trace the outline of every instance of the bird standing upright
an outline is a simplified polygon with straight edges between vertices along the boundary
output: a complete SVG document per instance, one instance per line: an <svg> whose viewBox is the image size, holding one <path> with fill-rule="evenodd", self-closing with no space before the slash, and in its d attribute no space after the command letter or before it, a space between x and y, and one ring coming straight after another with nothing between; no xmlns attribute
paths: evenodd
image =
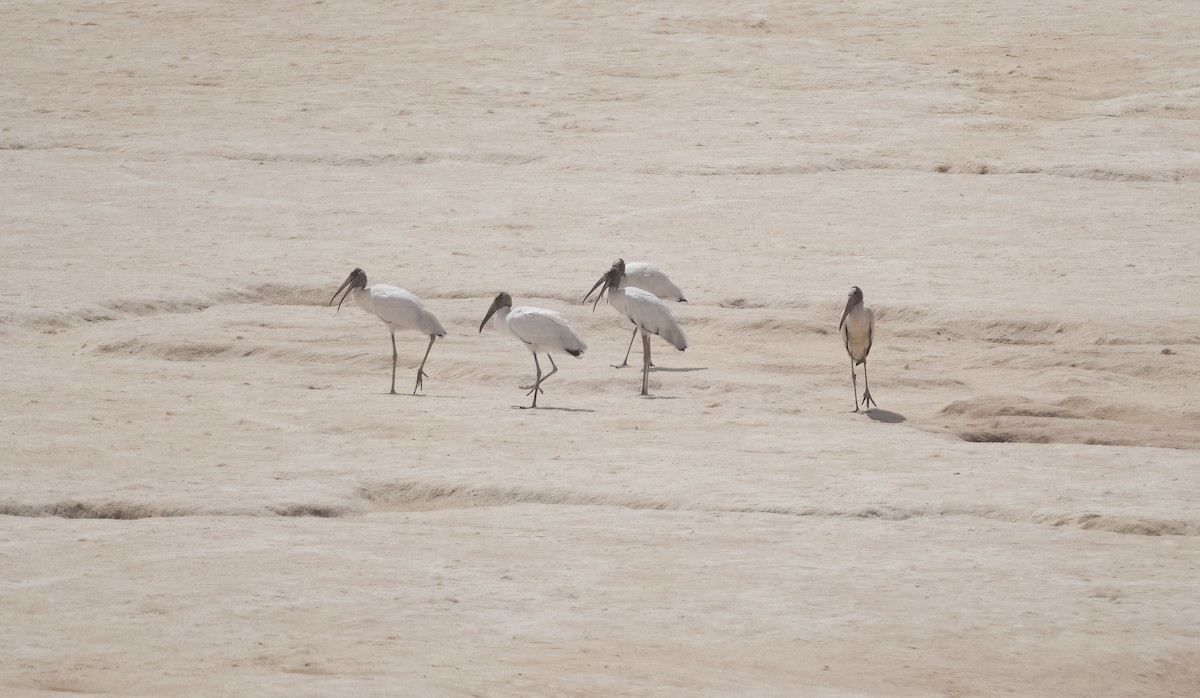
<svg viewBox="0 0 1200 698"><path fill-rule="evenodd" d="M529 408L536 408L538 395L544 382L558 370L550 352L563 352L579 358L586 349L586 344L559 314L551 310L528 306L512 307L512 298L507 292L501 292L496 296L479 328L480 333L489 320L495 315L498 327L520 340L533 355L535 361L536 379L530 390L534 400ZM538 352L544 352L552 365L551 372L543 376L537 357Z"/></svg>
<svg viewBox="0 0 1200 698"><path fill-rule="evenodd" d="M680 288L658 267L652 264L644 262L633 262L626 264L623 259L617 259L612 266L620 269L624 276L623 285L627 288L631 287L643 289L653 294L662 300L669 301L687 302ZM622 363L614 366L620 368L628 366L628 357L639 330L635 325L627 351Z"/></svg>
<svg viewBox="0 0 1200 698"><path fill-rule="evenodd" d="M854 286L851 290L838 328L851 361L851 368L855 401L855 413L860 412L857 391L857 379L854 366L861 364L864 369L864 380L865 390L861 399L861 404L868 409L875 404L870 394L867 374L866 359L872 345L874 328L874 313L872 309L864 305L864 296L860 287Z"/></svg>
<svg viewBox="0 0 1200 698"><path fill-rule="evenodd" d="M642 334L643 344L643 379L641 395L648 395L648 373L651 365L650 334L659 335L682 352L688 345L686 336L666 304L655 295L642 289L624 286L625 273L622 264L615 263L585 296L585 301L597 287L601 287L592 310L607 293L610 305L629 319Z"/></svg>
<svg viewBox="0 0 1200 698"><path fill-rule="evenodd" d="M430 337L429 344L418 370L413 395L423 386L423 377L427 377L423 369L435 339L446 335L445 331L437 319L424 305L418 297L404 289L384 284L367 285L367 276L361 268L355 268L331 298L329 305L346 289L338 303L338 311L347 296L352 296L355 302L366 311L378 317L390 330L393 352L393 364L390 394L395 394L395 376L398 355L395 340L395 331L399 329L417 330Z"/></svg>

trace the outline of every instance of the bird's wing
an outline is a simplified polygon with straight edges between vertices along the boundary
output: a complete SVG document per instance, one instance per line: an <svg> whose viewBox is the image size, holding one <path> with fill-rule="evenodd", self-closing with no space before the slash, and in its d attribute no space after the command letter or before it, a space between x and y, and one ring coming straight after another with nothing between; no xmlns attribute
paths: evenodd
<svg viewBox="0 0 1200 698"><path fill-rule="evenodd" d="M555 311L536 307L522 306L512 309L508 317L508 324L513 333L527 344L573 352L583 352L586 348L586 344L570 327L567 321Z"/></svg>
<svg viewBox="0 0 1200 698"><path fill-rule="evenodd" d="M873 344L873 338L875 326L875 316L872 308L866 307L868 308L864 308L868 318L868 334L866 352L869 352Z"/></svg>
<svg viewBox="0 0 1200 698"><path fill-rule="evenodd" d="M625 284L627 286L645 290L664 300L681 301L685 300L681 289L658 267L648 263L634 262L626 265Z"/></svg>
<svg viewBox="0 0 1200 698"><path fill-rule="evenodd" d="M672 344L679 350L685 350L688 345L686 335L673 316L669 308L660 298L642 289L631 288L625 290L625 302L626 314L642 329L650 333L658 335Z"/></svg>
<svg viewBox="0 0 1200 698"><path fill-rule="evenodd" d="M397 328L415 330L429 335L444 336L445 331L435 316L430 312L419 298L407 290L390 285L376 284L368 288L373 304L373 311L383 321Z"/></svg>

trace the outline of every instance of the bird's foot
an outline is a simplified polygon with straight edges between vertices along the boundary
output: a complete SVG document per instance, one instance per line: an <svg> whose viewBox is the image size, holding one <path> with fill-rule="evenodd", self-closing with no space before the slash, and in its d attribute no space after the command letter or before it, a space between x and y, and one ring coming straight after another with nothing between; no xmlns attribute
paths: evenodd
<svg viewBox="0 0 1200 698"><path fill-rule="evenodd" d="M423 377L428 377L428 375L421 370L418 374L413 392L414 396L423 386Z"/></svg>
<svg viewBox="0 0 1200 698"><path fill-rule="evenodd" d="M628 362L624 362L621 364L615 365L611 365L615 368L624 368L629 366Z"/></svg>
<svg viewBox="0 0 1200 698"><path fill-rule="evenodd" d="M521 389L527 390L526 396L532 395L535 390L540 394L544 394L544 390L539 387L535 386L525 385L527 386L520 386Z"/></svg>
<svg viewBox="0 0 1200 698"><path fill-rule="evenodd" d="M868 390L864 392L861 403L862 406L868 409L872 406L878 407L875 403Z"/></svg>

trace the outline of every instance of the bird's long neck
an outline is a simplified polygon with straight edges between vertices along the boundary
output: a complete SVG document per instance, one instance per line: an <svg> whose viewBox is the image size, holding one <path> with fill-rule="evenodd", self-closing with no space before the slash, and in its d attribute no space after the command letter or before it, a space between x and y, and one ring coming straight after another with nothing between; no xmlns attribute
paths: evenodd
<svg viewBox="0 0 1200 698"><path fill-rule="evenodd" d="M607 293L609 304L623 314L626 303L626 292L622 285L624 278L617 285L610 287Z"/></svg>
<svg viewBox="0 0 1200 698"><path fill-rule="evenodd" d="M844 323L851 325L852 331L857 332L862 331L869 322L869 315L868 310L863 301L859 301L848 311L845 317Z"/></svg>
<svg viewBox="0 0 1200 698"><path fill-rule="evenodd" d="M371 295L367 292L367 287L354 286L351 291L351 295L356 304L365 311L373 314L375 313L373 299Z"/></svg>
<svg viewBox="0 0 1200 698"><path fill-rule="evenodd" d="M508 320L512 307L506 306L497 309L494 317L495 317L496 326L506 332L512 334Z"/></svg>

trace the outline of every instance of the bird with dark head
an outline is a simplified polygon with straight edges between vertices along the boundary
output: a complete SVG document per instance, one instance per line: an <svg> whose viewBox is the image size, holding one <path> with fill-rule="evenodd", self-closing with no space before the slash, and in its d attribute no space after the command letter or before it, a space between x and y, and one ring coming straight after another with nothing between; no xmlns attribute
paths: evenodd
<svg viewBox="0 0 1200 698"><path fill-rule="evenodd" d="M869 409L872 405L876 406L870 394L867 373L866 360L872 346L874 329L874 313L872 309L864 305L864 295L860 287L854 286L849 292L844 310L839 323L839 330L851 362L851 369L855 402L855 412L860 412L860 402L857 392L857 380L855 365L863 365L865 390L861 399L861 406Z"/></svg>
<svg viewBox="0 0 1200 698"><path fill-rule="evenodd" d="M618 263L614 263L610 269L606 271L594 285L585 297L584 302L595 292L599 289L593 305L593 312L606 292L619 286L624 275L623 267L623 263L619 264L622 260L617 260Z"/></svg>
<svg viewBox="0 0 1200 698"><path fill-rule="evenodd" d="M479 327L480 334L487 323L500 308L512 308L512 300L511 295L506 292L500 292L494 299Z"/></svg>
<svg viewBox="0 0 1200 698"><path fill-rule="evenodd" d="M536 377L532 386L521 386L534 396L530 408L536 408L538 395L542 390L541 386L558 371L551 352L563 352L579 358L587 347L580 337L558 313L547 309L528 306L512 307L512 297L506 292L501 292L496 296L479 326L479 333L495 315L497 327L517 338L533 355L535 361ZM543 376L538 359L538 353L544 353L551 362L552 370Z"/></svg>
<svg viewBox="0 0 1200 698"><path fill-rule="evenodd" d="M335 293L328 304L331 306L340 293L342 296L338 303L337 311L340 312L340 307L345 299L353 290L365 288L367 284L367 277L363 269L359 268L355 268ZM345 290L344 294L341 292Z"/></svg>
<svg viewBox="0 0 1200 698"><path fill-rule="evenodd" d="M650 335L658 335L683 352L688 345L686 336L666 304L656 295L640 288L626 287L625 280L624 263L619 259L605 273L585 296L584 303L598 287L599 292L593 305L593 312L601 299L607 296L610 305L634 324L635 334L640 331L643 339L643 379L641 395L648 395L648 372L651 365Z"/></svg>
<svg viewBox="0 0 1200 698"><path fill-rule="evenodd" d="M390 394L395 394L395 378L398 354L394 334L397 329L415 330L427 335L430 339L423 359L418 369L414 393L423 386L423 377L427 377L423 369L436 337L444 337L446 333L435 316L429 311L418 297L404 289L384 284L367 285L367 276L361 268L355 268L331 298L329 305L342 294L338 304L338 311L346 298L351 297L362 308L380 319L390 330L393 352L393 362Z"/></svg>
<svg viewBox="0 0 1200 698"><path fill-rule="evenodd" d="M623 259L619 258L612 263L612 268L619 271L622 285L627 288L638 288L649 292L664 301L686 302L682 292L660 268L652 264L643 262L632 262L627 265ZM637 337L638 329L635 324L623 362L613 366L619 369L628 366L628 360L633 343ZM605 281L603 277L588 294L588 298L594 290Z"/></svg>
<svg viewBox="0 0 1200 698"><path fill-rule="evenodd" d="M624 274L624 261L618 258L612 265L599 279L590 289L583 300L584 305L590 299L593 293L600 289L600 293L597 297L592 309L594 310L607 287L610 278L620 279Z"/></svg>

